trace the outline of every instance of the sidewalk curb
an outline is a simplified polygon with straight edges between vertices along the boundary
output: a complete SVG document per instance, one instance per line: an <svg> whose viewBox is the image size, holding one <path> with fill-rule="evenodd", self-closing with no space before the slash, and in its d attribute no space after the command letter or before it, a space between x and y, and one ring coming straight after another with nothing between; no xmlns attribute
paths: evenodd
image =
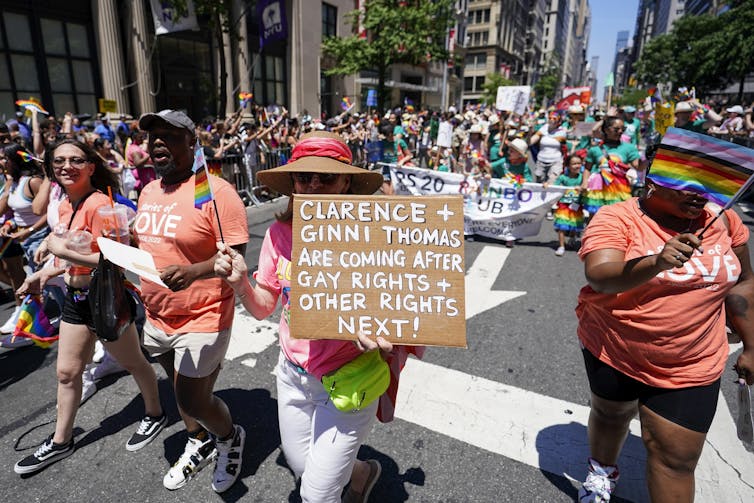
<svg viewBox="0 0 754 503"><path fill-rule="evenodd" d="M273 220L276 214L284 212L287 207L289 198L286 196L282 196L273 200L266 202L259 206L252 205L246 209L247 219L249 227L267 222Z"/></svg>

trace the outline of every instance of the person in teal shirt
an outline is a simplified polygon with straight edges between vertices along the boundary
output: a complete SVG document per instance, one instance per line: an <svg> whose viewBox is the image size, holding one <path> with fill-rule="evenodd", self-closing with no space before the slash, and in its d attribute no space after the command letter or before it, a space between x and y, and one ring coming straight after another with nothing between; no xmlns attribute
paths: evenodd
<svg viewBox="0 0 754 503"><path fill-rule="evenodd" d="M630 143L637 147L638 147L641 127L641 123L639 119L635 117L636 108L632 106L625 106L623 109L623 119L625 126L624 136L628 137Z"/></svg>
<svg viewBox="0 0 754 503"><path fill-rule="evenodd" d="M555 252L556 256L564 256L566 245L566 234L570 237L569 241L575 245L576 235L584 229L584 216L581 201L581 194L583 182L583 160L579 155L571 154L566 157L565 164L565 172L555 180L554 185L570 187L559 200L554 213L554 228L558 233L559 246Z"/></svg>
<svg viewBox="0 0 754 503"><path fill-rule="evenodd" d="M623 120L619 117L606 117L602 123L603 144L589 149L586 159L586 168L590 173L587 182L587 191L583 207L593 215L603 206L630 199L632 187L628 177L630 169L637 170L640 154L636 146L631 143L621 143L621 136L625 129Z"/></svg>
<svg viewBox="0 0 754 503"><path fill-rule="evenodd" d="M495 178L504 178L508 176L512 176L518 178L522 183L529 182L533 182L533 177L528 164L528 146L524 140L519 138L515 138L506 146L506 156L499 159L492 163L492 176Z"/></svg>

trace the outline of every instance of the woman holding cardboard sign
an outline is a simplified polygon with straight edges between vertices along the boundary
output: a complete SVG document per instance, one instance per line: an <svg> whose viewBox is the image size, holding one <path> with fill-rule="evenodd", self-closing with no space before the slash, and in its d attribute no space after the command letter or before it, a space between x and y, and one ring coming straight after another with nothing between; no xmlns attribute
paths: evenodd
<svg viewBox="0 0 754 503"><path fill-rule="evenodd" d="M379 337L374 341L361 334L358 341L293 339L290 335L289 321L292 250L292 201L287 209L267 231L260 255L255 287L250 284L243 256L222 244L214 268L233 288L247 310L259 320L271 315L280 297L283 307L279 328L281 352L277 369L278 412L281 442L288 463L296 475L301 477L301 497L304 502L340 502L343 488L350 479L351 483L343 501L366 502L382 468L376 460L358 461L356 456L369 431L377 409L377 398L386 390L389 372L377 349L392 351L392 344ZM338 135L324 132L314 132L303 136L292 151L291 162L281 167L259 172L260 182L283 194L373 194L382 184L382 175L351 166L351 151ZM353 402L336 388L349 381L344 374L350 372L369 381Z"/></svg>

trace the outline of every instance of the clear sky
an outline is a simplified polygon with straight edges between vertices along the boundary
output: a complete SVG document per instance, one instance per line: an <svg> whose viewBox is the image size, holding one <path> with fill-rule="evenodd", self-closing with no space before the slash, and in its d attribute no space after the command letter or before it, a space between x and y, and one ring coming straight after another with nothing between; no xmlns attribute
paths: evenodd
<svg viewBox="0 0 754 503"><path fill-rule="evenodd" d="M639 0L590 0L591 14L591 35L589 41L587 61L591 62L592 56L599 56L599 61L597 78L598 98L601 99L606 76L612 68L615 52L617 33L623 30L629 31L630 41L634 35Z"/></svg>

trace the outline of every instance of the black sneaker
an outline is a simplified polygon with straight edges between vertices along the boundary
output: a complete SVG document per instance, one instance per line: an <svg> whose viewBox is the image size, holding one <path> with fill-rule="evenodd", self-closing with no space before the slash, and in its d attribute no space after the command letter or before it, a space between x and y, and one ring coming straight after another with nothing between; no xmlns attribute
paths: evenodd
<svg viewBox="0 0 754 503"><path fill-rule="evenodd" d="M129 451L136 451L142 448L152 441L160 432L165 426L167 418L164 413L159 417L145 416L141 421L137 430L131 437L126 444L126 449Z"/></svg>
<svg viewBox="0 0 754 503"><path fill-rule="evenodd" d="M37 472L45 467L73 454L75 449L73 439L69 440L66 444L55 444L53 441L53 435L50 435L35 452L15 464L14 468L14 472L22 475Z"/></svg>

